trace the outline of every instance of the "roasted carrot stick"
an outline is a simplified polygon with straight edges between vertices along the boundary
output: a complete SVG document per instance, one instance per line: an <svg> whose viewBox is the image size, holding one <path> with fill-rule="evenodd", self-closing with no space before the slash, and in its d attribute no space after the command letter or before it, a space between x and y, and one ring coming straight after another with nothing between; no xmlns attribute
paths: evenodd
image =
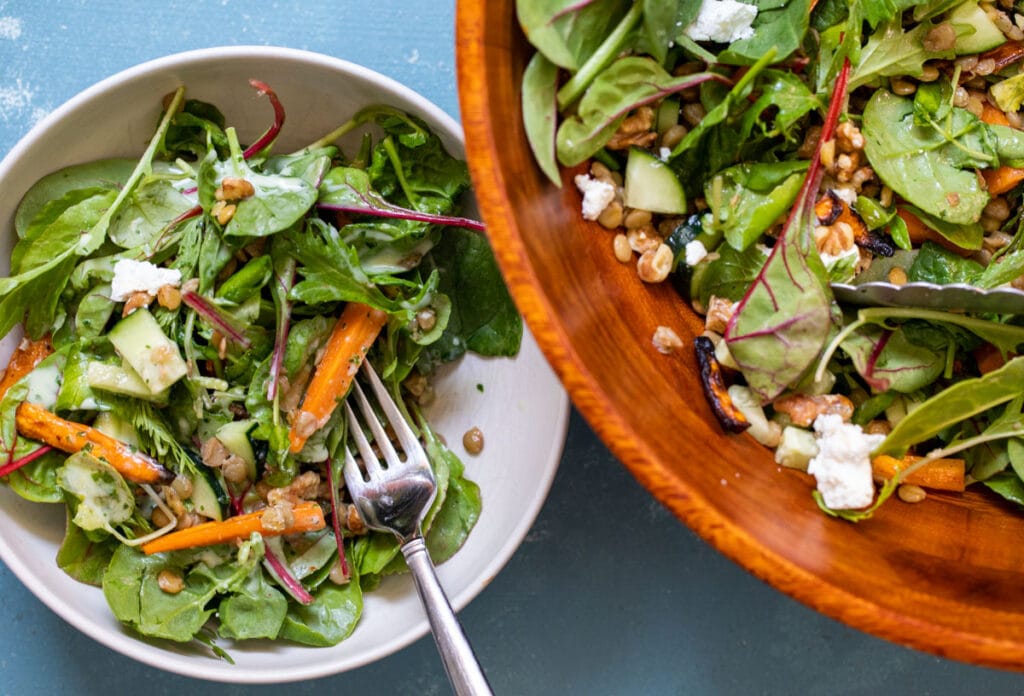
<svg viewBox="0 0 1024 696"><path fill-rule="evenodd" d="M932 489L961 492L965 490L965 463L963 459L946 458L934 460L907 475L901 482ZM872 473L876 479L887 480L921 460L919 456L907 455L901 458L895 458L885 454L872 459Z"/></svg>
<svg viewBox="0 0 1024 696"><path fill-rule="evenodd" d="M141 547L144 553L149 554L227 543L242 539L246 539L254 532L267 536L286 535L318 530L324 528L325 522L323 512L318 504L310 501L300 503L291 508L294 520L290 526L281 530L264 528L262 519L266 509L233 517L220 521L214 521L201 524L171 533L145 544Z"/></svg>
<svg viewBox="0 0 1024 696"><path fill-rule="evenodd" d="M990 169L982 170L981 174L985 181L990 195L1000 195L1009 191L1024 179L1024 169L1006 166L1005 165ZM994 125L1009 126L1009 121L1004 111L985 101L982 109L981 120L987 124Z"/></svg>
<svg viewBox="0 0 1024 696"><path fill-rule="evenodd" d="M922 220L913 213L901 207L897 207L896 211L906 224L910 241L916 247L927 241L932 241L962 256L968 256L975 252L970 250L962 249L925 224Z"/></svg>
<svg viewBox="0 0 1024 696"><path fill-rule="evenodd" d="M376 339L387 318L387 314L361 303L348 303L333 328L323 356L309 384L301 406L294 414L289 435L291 452L300 452L308 438L327 423L338 402L344 398L365 354Z"/></svg>
<svg viewBox="0 0 1024 696"><path fill-rule="evenodd" d="M26 402L18 406L16 413L16 424L18 432L24 437L41 441L64 452L73 453L88 448L91 454L106 461L127 480L137 483L168 483L174 478L174 474L149 456L87 425L65 420L38 405Z"/></svg>
<svg viewBox="0 0 1024 696"><path fill-rule="evenodd" d="M29 372L41 361L53 352L53 347L49 335L37 340L23 339L12 355L9 362L0 379L0 398L1 400L9 388Z"/></svg>

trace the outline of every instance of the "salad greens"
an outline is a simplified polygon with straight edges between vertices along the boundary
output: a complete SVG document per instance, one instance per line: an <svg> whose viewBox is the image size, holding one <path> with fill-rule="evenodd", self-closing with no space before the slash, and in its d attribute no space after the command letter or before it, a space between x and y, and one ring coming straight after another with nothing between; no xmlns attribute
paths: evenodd
<svg viewBox="0 0 1024 696"><path fill-rule="evenodd" d="M318 394L330 404L312 428L303 420L322 365L371 360L394 395L407 402L437 475L438 493L424 527L436 563L453 556L470 533L482 509L480 491L420 412L435 368L470 351L489 356L513 356L519 349L523 329L478 222L459 216L462 198L470 184L465 164L447 153L438 137L420 119L385 105L367 107L319 141L290 154L272 152L286 113L270 86L252 81L274 108L273 125L247 148L214 104L184 98L184 87L172 94L148 147L137 161L118 159L74 165L44 177L26 194L17 212L10 276L0 279L0 336L20 328L25 334L0 383L0 481L26 499L67 505L67 528L56 563L75 580L101 587L115 617L143 635L178 641L200 640L225 657L213 640L277 639L316 646L332 646L352 633L362 612L362 592L406 568L392 536L367 531L345 491L339 465L347 433L334 407L348 389ZM357 353L328 356L332 336L354 329L342 321L354 310L382 317ZM345 153L333 142L356 127L366 130L357 152ZM187 531L199 536L166 552L155 546ZM248 531L227 535L230 523Z"/></svg>
<svg viewBox="0 0 1024 696"><path fill-rule="evenodd" d="M749 400L715 404L715 414L747 409L758 423L768 418L757 439L776 449L776 461L820 475L816 498L825 512L851 520L867 519L902 484L929 485L928 464L936 458L960 456L964 472L958 490L977 481L1018 504L1023 501L1024 447L1020 438L1024 324L1017 315L953 306L939 290L925 307L904 303L894 307L854 307L835 300L832 284L924 283L1024 290L1024 124L1019 73L1024 65L1024 4L970 0L683 0L559 3L517 0L518 19L535 50L523 79L523 121L540 169L556 186L573 179L583 195L586 216L618 234L615 249L629 248L643 282L671 281L705 318L717 358ZM807 432L826 413L841 413L850 437L865 437L864 430L888 435L871 454L901 457L897 473L859 510L830 506L848 484L841 468L871 468L871 457L852 464L818 458L818 446L796 447L826 435ZM648 270L664 246L671 252L672 266L659 274ZM643 215L632 215L630 190L645 190ZM662 166L633 168L639 149Z"/></svg>

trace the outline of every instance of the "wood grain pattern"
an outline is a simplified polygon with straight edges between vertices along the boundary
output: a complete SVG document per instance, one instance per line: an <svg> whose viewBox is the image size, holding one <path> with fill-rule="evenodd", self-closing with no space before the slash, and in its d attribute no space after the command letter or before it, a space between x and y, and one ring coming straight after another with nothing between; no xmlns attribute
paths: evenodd
<svg viewBox="0 0 1024 696"><path fill-rule="evenodd" d="M1024 513L979 492L933 495L918 506L892 502L870 521L855 525L823 516L811 499L812 480L803 474L778 468L769 452L747 436L725 436L704 403L691 350L664 357L652 347L651 336L658 325L672 326L688 345L702 324L670 287L642 285L631 265L618 264L611 251L611 234L579 217L580 196L567 178L561 189L552 186L534 165L520 118L520 78L530 51L516 23L513 0L458 0L456 24L460 106L477 198L501 267L520 310L580 412L619 459L652 494L701 537L756 576L811 607L861 630L941 656L1007 669L1024 670Z"/></svg>

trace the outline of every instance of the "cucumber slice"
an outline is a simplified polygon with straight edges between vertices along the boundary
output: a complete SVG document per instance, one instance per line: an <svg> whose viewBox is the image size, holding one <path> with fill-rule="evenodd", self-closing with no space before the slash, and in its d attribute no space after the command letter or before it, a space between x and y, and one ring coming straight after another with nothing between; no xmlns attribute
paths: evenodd
<svg viewBox="0 0 1024 696"><path fill-rule="evenodd" d="M230 501L214 470L204 466L199 469L199 473L193 479L192 483L193 487L191 499L194 512L217 521L223 520L223 510Z"/></svg>
<svg viewBox="0 0 1024 696"><path fill-rule="evenodd" d="M152 394L156 394L165 390L187 374L187 365L183 360L176 344L165 335L153 316L147 309L141 308L120 321L108 334L109 340L125 363L135 371Z"/></svg>
<svg viewBox="0 0 1024 696"><path fill-rule="evenodd" d="M257 425L256 421L252 419L245 419L226 423L216 431L215 437L222 442L229 451L245 461L248 471L248 478L252 481L257 480L257 459L249 435Z"/></svg>
<svg viewBox="0 0 1024 696"><path fill-rule="evenodd" d="M115 439L137 448L139 447L138 433L132 424L116 415L111 412L103 411L98 414L93 422L92 427L101 432Z"/></svg>
<svg viewBox="0 0 1024 696"><path fill-rule="evenodd" d="M666 214L681 214L686 212L686 196L680 181L670 167L651 153L638 148L633 148L629 151L624 180L624 202L628 207Z"/></svg>
<svg viewBox="0 0 1024 696"><path fill-rule="evenodd" d="M957 29L958 37L954 46L955 53L959 55L980 53L1001 45L1007 41L1006 37L978 4L975 0L968 0L949 12L949 22ZM967 33L959 35L966 29Z"/></svg>
<svg viewBox="0 0 1024 696"><path fill-rule="evenodd" d="M158 393L153 393L136 372L127 366L121 366L93 361L89 361L86 370L86 381L91 388L103 390L161 404L166 404L168 399L168 390L166 389Z"/></svg>

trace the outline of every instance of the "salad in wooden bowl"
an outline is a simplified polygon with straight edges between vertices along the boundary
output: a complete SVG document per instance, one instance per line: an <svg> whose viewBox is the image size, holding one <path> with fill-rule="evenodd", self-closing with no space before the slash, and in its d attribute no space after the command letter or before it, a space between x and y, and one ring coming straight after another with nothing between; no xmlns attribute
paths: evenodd
<svg viewBox="0 0 1024 696"><path fill-rule="evenodd" d="M943 655L1010 668L1024 667L1024 616L1014 539L1024 526L1021 442L1024 326L1017 306L1024 268L1020 223L1024 149L1018 72L1024 59L1024 18L1011 5L970 2L632 2L541 3L522 0L483 12L478 2L459 3L459 77L470 165L489 232L514 296L580 409L637 478L699 534L760 577L819 610L879 635Z"/></svg>

